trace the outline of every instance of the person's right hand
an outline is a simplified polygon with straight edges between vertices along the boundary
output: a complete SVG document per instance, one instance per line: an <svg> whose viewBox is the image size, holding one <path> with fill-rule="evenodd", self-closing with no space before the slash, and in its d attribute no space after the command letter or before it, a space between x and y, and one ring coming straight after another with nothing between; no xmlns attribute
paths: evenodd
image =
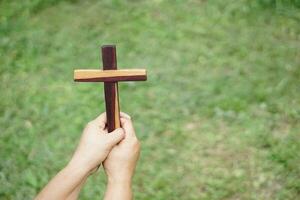
<svg viewBox="0 0 300 200"><path fill-rule="evenodd" d="M131 120L130 116L124 113L121 113L121 125L125 133L125 138L117 145L113 148L107 157L103 164L106 173L108 177L108 182L125 182L130 184L132 179L137 162L139 157L140 151L140 144L135 134L134 128Z"/></svg>

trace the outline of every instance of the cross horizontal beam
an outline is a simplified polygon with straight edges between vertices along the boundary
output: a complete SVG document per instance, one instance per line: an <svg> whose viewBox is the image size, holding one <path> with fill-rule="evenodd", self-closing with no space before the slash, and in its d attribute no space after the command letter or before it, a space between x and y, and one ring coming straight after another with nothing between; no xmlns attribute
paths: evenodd
<svg viewBox="0 0 300 200"><path fill-rule="evenodd" d="M147 73L145 69L136 69L106 70L101 70L87 69L81 70L83 69L77 69L79 70L74 70L74 81L81 82L108 82L129 81L143 81L147 80Z"/></svg>

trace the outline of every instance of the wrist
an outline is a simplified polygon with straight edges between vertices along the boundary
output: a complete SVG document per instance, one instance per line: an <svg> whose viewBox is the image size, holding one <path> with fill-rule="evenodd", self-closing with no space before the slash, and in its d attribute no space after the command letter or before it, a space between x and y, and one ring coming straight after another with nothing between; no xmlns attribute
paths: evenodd
<svg viewBox="0 0 300 200"><path fill-rule="evenodd" d="M79 175L85 176L89 175L89 174L91 170L87 167L83 165L77 163L71 160L67 165L65 168L66 170Z"/></svg>
<svg viewBox="0 0 300 200"><path fill-rule="evenodd" d="M124 180L116 179L118 180L114 179L109 179L107 183L107 188L109 189L113 188L114 191L131 191L132 189L132 181L130 180Z"/></svg>
<svg viewBox="0 0 300 200"><path fill-rule="evenodd" d="M108 181L105 196L104 200L105 199L132 199L132 190L131 177L130 179L126 178L127 179L119 178L109 178Z"/></svg>
<svg viewBox="0 0 300 200"><path fill-rule="evenodd" d="M118 177L108 177L108 184L112 185L116 185L131 186L132 182L132 177L130 176L120 176Z"/></svg>

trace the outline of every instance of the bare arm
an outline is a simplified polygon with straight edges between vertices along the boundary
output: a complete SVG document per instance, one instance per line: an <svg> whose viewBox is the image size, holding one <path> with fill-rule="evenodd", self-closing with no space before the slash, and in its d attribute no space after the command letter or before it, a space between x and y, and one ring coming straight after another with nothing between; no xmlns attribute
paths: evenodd
<svg viewBox="0 0 300 200"><path fill-rule="evenodd" d="M56 200L75 199L78 197L80 190L84 184L86 179L93 171L97 170L98 166L104 161L111 150L114 146L122 140L125 136L123 129L118 129L108 134L106 128L106 114L104 113L89 123L84 130L78 146L71 160L67 166L63 169L47 184L41 192L37 195L36 200L43 200L54 199Z"/></svg>
<svg viewBox="0 0 300 200"><path fill-rule="evenodd" d="M86 181L88 177L87 175L84 179L83 177L83 179L79 185L74 188L76 189L72 189L74 190L70 193L66 199L67 200L77 200L79 196L80 192Z"/></svg>
<svg viewBox="0 0 300 200"><path fill-rule="evenodd" d="M119 181L113 181L109 180L107 186L105 197L104 199L107 200L117 200L121 199L126 200L131 200L133 197L131 185L131 181L124 181L124 182L117 180Z"/></svg>
<svg viewBox="0 0 300 200"><path fill-rule="evenodd" d="M79 185L80 185L81 181L88 175L89 171L83 168L69 164L56 175L39 194L36 198L36 200L43 199L43 200L52 199L66 199L73 190Z"/></svg>

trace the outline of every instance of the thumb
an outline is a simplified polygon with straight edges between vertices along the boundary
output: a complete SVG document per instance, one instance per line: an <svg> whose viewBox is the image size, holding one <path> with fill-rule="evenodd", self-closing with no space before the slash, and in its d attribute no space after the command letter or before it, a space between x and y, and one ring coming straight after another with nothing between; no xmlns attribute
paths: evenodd
<svg viewBox="0 0 300 200"><path fill-rule="evenodd" d="M117 128L119 129L116 129L113 131L107 134L107 135L109 142L112 146L117 144L118 143L123 139L124 139L125 135L125 133L123 129L121 128Z"/></svg>

